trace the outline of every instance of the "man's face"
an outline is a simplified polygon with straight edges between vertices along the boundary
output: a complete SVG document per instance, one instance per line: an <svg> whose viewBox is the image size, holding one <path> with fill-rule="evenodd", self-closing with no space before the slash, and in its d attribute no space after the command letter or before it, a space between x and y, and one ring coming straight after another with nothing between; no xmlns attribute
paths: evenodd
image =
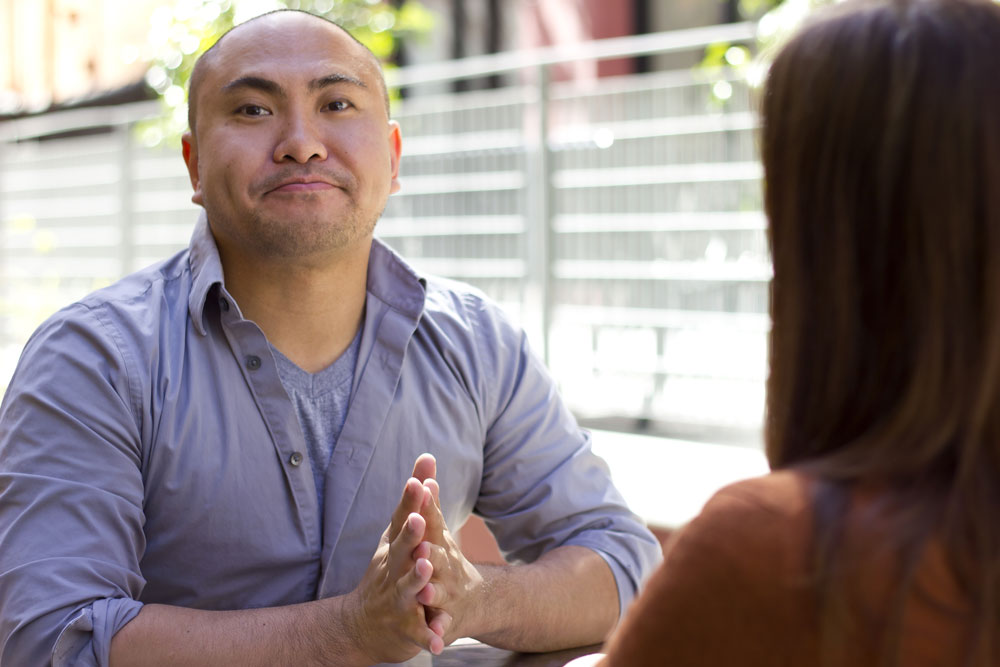
<svg viewBox="0 0 1000 667"><path fill-rule="evenodd" d="M195 135L184 135L184 153L194 190L193 201L204 206L223 258L239 261L273 258L320 258L345 248L366 246L390 193L396 191L400 149L399 127L387 118L378 67L371 55L338 28L312 16L288 12L261 18L229 34L210 55L198 92Z"/></svg>

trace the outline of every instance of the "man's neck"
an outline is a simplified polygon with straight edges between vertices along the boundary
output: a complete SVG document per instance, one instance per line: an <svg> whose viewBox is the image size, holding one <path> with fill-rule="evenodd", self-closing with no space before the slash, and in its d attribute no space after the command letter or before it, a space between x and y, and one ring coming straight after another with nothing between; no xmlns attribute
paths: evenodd
<svg viewBox="0 0 1000 667"><path fill-rule="evenodd" d="M240 261L227 260L221 250L226 286L238 304L244 316L258 325L273 345L298 366L308 372L316 372L330 365L350 345L363 322L365 307L369 245L343 252L328 261L304 263L291 259Z"/></svg>

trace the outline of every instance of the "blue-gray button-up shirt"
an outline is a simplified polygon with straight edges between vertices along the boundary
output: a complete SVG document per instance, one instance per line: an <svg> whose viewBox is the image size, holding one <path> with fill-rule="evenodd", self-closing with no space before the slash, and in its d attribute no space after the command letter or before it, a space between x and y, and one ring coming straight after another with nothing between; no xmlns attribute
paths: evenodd
<svg viewBox="0 0 1000 667"><path fill-rule="evenodd" d="M378 240L371 247L365 320L348 414L327 471L325 507L319 508L304 437L261 329L243 316L225 288L217 247L202 215L188 249L60 311L40 327L28 342L0 410L0 664L106 664L111 637L148 602L208 609L231 609L283 605L349 592L361 579L420 452L436 455L444 518L457 529L473 511L485 518L509 561L531 561L556 545L590 546L608 562L617 582L623 610L658 559L658 545L611 484L607 470L559 398L554 384L523 336L494 304L468 286L418 274Z"/></svg>

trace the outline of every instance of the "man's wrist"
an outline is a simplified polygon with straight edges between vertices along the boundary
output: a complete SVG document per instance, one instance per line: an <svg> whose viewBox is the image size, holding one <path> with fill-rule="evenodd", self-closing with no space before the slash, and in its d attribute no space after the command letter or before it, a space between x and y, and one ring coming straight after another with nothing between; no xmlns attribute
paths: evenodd
<svg viewBox="0 0 1000 667"><path fill-rule="evenodd" d="M501 580L510 566L506 566L490 564L476 564L471 564L479 572L481 579L476 589L468 598L470 603L464 611L464 617L458 622L460 635L477 638L495 632L503 626L505 622L504 617L505 611L496 604L495 594L501 587Z"/></svg>
<svg viewBox="0 0 1000 667"><path fill-rule="evenodd" d="M324 657L327 665L331 663L347 667L360 667L377 663L369 645L363 613L363 604L356 590L347 594L320 601L326 604L326 617L331 621L324 628L328 648Z"/></svg>

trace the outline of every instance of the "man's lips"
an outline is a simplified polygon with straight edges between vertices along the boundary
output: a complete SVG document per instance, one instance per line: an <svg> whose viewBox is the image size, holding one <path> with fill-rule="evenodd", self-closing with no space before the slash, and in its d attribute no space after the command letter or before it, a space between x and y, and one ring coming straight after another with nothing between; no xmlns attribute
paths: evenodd
<svg viewBox="0 0 1000 667"><path fill-rule="evenodd" d="M269 193L290 193L318 191L332 189L336 187L332 184L325 181L309 181L305 182L295 181L282 184L270 190Z"/></svg>
<svg viewBox="0 0 1000 667"><path fill-rule="evenodd" d="M251 186L250 191L251 196L256 197L266 196L271 194L298 195L316 194L335 189L341 189L348 193L352 192L356 183L350 173L328 168L314 168L309 170L286 169L275 172L257 182Z"/></svg>

